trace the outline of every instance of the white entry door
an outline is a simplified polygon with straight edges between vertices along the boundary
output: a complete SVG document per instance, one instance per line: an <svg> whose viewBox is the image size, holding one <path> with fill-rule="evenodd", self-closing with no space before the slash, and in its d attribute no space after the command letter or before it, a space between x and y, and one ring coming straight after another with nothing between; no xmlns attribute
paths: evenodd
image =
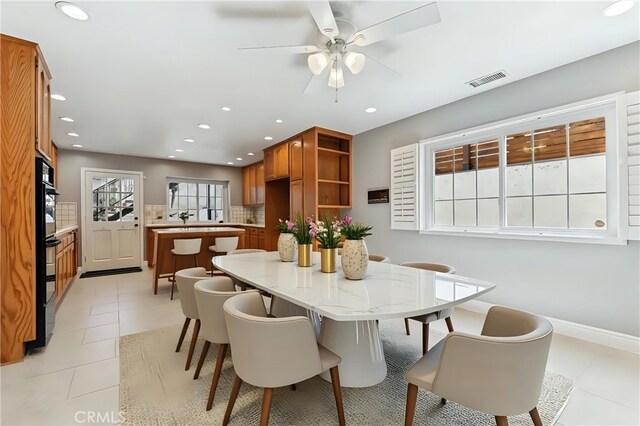
<svg viewBox="0 0 640 426"><path fill-rule="evenodd" d="M141 267L141 236L140 219L142 196L142 172L136 172L99 170L82 168L83 182L82 207L83 272L88 272L137 267Z"/></svg>

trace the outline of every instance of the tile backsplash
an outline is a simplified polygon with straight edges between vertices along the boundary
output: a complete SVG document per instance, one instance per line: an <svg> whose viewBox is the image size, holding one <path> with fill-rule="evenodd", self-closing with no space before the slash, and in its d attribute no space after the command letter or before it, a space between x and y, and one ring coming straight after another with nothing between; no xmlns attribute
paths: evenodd
<svg viewBox="0 0 640 426"><path fill-rule="evenodd" d="M76 202L56 202L56 227L60 228L72 225L78 225L78 207Z"/></svg>
<svg viewBox="0 0 640 426"><path fill-rule="evenodd" d="M252 219L253 223L264 224L264 206L253 208L241 206L231 206L231 217L226 220L227 222L246 223L248 219ZM168 221L166 205L144 205L144 219L145 223L165 223Z"/></svg>

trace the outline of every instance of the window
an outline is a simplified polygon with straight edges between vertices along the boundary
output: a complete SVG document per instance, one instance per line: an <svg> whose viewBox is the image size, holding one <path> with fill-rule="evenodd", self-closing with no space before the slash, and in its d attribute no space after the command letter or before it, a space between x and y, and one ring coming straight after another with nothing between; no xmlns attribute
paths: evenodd
<svg viewBox="0 0 640 426"><path fill-rule="evenodd" d="M621 181L619 159L620 96L610 96L492 124L421 142L423 166L422 191L422 231L433 232L526 236L611 240L620 239L622 234L620 192Z"/></svg>
<svg viewBox="0 0 640 426"><path fill-rule="evenodd" d="M228 208L228 182L212 181L178 178L167 178L168 213L169 221L180 221L179 214L182 212L188 212L190 221L213 221L217 222L226 220Z"/></svg>
<svg viewBox="0 0 640 426"><path fill-rule="evenodd" d="M114 222L133 221L138 218L134 218L134 180L129 178L123 178L115 176L103 178L94 177L92 181L92 219L94 222L107 221Z"/></svg>

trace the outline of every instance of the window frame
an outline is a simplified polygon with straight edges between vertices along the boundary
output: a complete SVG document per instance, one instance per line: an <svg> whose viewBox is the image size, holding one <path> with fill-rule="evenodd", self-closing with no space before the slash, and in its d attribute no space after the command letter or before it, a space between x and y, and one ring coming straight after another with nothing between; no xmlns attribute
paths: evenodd
<svg viewBox="0 0 640 426"><path fill-rule="evenodd" d="M223 222L229 222L231 217L230 204L229 181L221 180L194 178L187 178L183 177L167 176L165 183L165 190L167 198L167 218L168 222L180 222L180 219L173 218L169 216L170 211L173 210L170 206L169 184L174 182L190 184L218 185L223 186L223 209ZM220 223L214 219L206 220L199 220L199 217L190 217L188 222L193 223ZM211 196L207 195L207 202L208 210L212 210L209 204ZM200 199L200 194L198 193L195 198ZM176 208L178 212L183 211L181 208ZM188 208L186 210L194 210Z"/></svg>
<svg viewBox="0 0 640 426"><path fill-rule="evenodd" d="M419 227L420 234L482 237L610 244L626 244L628 231L627 216L627 200L626 111L626 98L623 92L613 94L540 111L419 141L419 180L420 184ZM606 184L607 206L607 230L586 230L547 228L526 228L506 227L506 137L510 134L564 124L599 116L605 117L606 146L605 151L607 180ZM481 227L434 226L434 214L435 152L444 149L491 140L499 139L499 224L497 228Z"/></svg>

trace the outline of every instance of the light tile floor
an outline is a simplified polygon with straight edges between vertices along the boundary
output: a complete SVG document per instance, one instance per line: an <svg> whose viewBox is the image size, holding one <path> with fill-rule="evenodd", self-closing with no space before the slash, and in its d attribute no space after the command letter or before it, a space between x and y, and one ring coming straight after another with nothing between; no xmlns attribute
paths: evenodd
<svg viewBox="0 0 640 426"><path fill-rule="evenodd" d="M85 279L76 279L57 313L55 333L45 351L29 355L24 362L2 367L0 371L0 417L2 425L60 425L98 423L119 424L119 367L118 336L126 335L182 323L184 319L178 299L169 300L170 286L161 284L157 297L151 294L151 272L146 269L140 273ZM573 379L575 386L568 403L557 424L561 426L576 425L640 425L640 356L560 335L554 335L547 369L563 374ZM458 309L453 318L456 329L476 333L480 331L483 319L482 315ZM441 321L432 325L436 329L446 333L446 325ZM412 322L412 333L419 333L419 323ZM403 327L402 321L398 321L398 327Z"/></svg>

